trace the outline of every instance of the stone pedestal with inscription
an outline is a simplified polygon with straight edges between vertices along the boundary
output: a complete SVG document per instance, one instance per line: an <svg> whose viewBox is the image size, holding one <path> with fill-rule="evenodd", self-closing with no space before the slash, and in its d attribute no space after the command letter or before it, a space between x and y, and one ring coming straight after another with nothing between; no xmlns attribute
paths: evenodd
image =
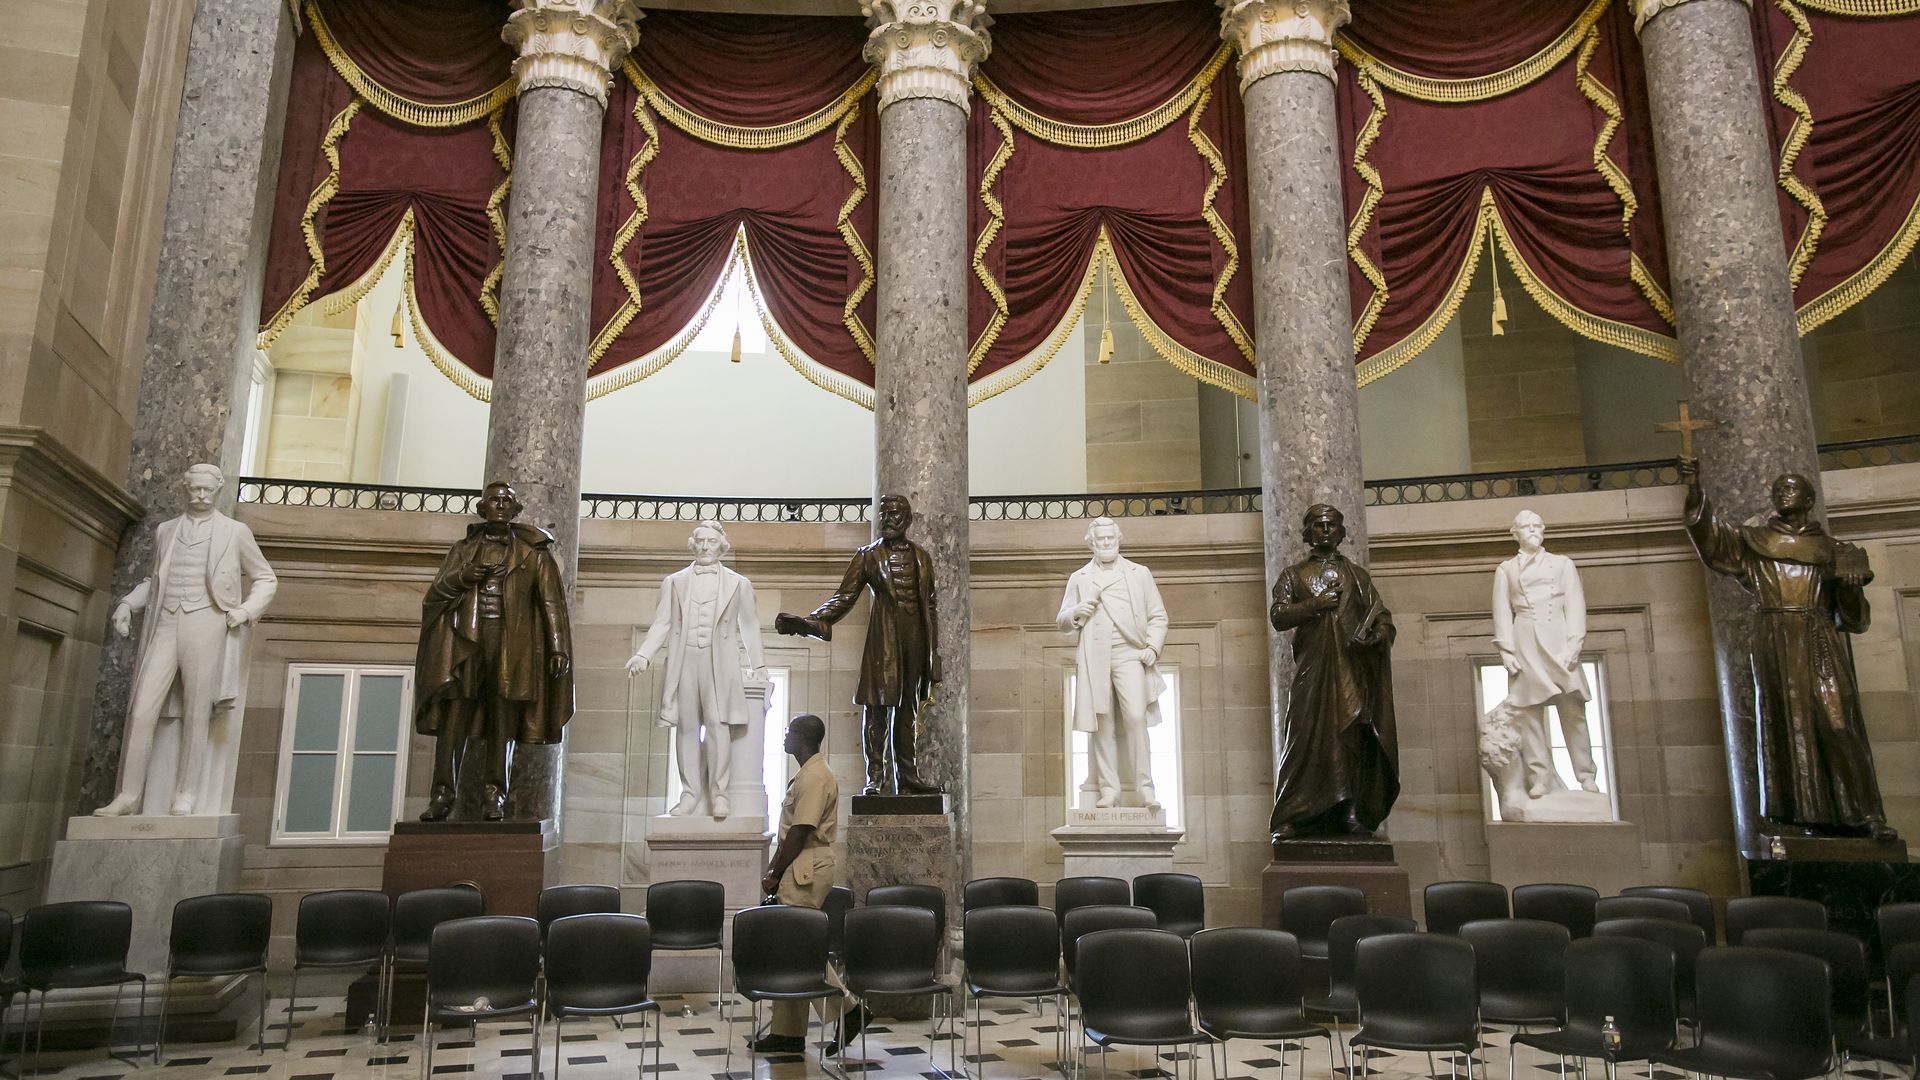
<svg viewBox="0 0 1920 1080"><path fill-rule="evenodd" d="M761 903L761 881L767 871L772 850L765 817L733 817L723 820L695 816L675 817L662 815L651 819L646 841L649 853L649 880L654 883L676 880L703 880L719 882L724 888L729 933L733 913ZM652 986L663 991L710 991L715 985L715 958L706 953L655 952Z"/></svg>
<svg viewBox="0 0 1920 1080"><path fill-rule="evenodd" d="M132 907L133 924L127 969L157 977L165 972L173 908L178 901L189 897L238 889L244 842L238 827L238 815L132 815L120 817L75 817L68 820L66 838L55 845L47 896L49 902L80 900L119 900Z"/></svg>
<svg viewBox="0 0 1920 1080"><path fill-rule="evenodd" d="M1173 848L1184 836L1184 830L1167 828L1164 809L1133 806L1105 808L1074 808L1067 811L1067 824L1049 833L1064 850L1064 876L1108 876L1130 881L1141 874L1173 872Z"/></svg>
<svg viewBox="0 0 1920 1080"><path fill-rule="evenodd" d="M1283 894L1289 888L1307 885L1341 885L1360 889L1366 896L1369 911L1374 914L1411 917L1412 906L1408 873L1396 862L1391 842L1382 837L1354 838L1343 835L1290 840L1274 843L1274 860L1262 872L1262 926L1279 929Z"/></svg>
<svg viewBox="0 0 1920 1080"><path fill-rule="evenodd" d="M1490 879L1510 887L1537 882L1552 882L1589 885L1605 896L1618 894L1621 889L1645 883L1639 826L1629 822L1487 822Z"/></svg>
<svg viewBox="0 0 1920 1080"><path fill-rule="evenodd" d="M484 894L487 914L535 916L541 889L559 883L558 832L554 819L531 821L487 821L397 822L385 855L381 889L393 897L404 891L464 883L472 884Z"/></svg>

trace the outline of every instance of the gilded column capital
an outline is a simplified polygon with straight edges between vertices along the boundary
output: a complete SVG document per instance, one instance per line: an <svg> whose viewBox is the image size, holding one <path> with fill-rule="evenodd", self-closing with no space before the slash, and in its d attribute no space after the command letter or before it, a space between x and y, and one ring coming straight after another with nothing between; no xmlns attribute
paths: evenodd
<svg viewBox="0 0 1920 1080"><path fill-rule="evenodd" d="M1238 52L1242 91L1269 74L1293 71L1318 73L1332 80L1335 76L1334 33L1350 19L1350 0L1217 0L1222 11L1221 36L1233 44Z"/></svg>
<svg viewBox="0 0 1920 1080"><path fill-rule="evenodd" d="M930 98L947 101L966 111L970 108L971 80L975 66L987 57L991 43L986 29L991 23L984 0L863 0L862 11L868 20L870 35L862 55L879 70L878 88L882 110L897 101L912 98Z"/></svg>
<svg viewBox="0 0 1920 1080"><path fill-rule="evenodd" d="M559 87L573 90L596 99L605 108L610 80L638 39L637 23L641 15L635 0L514 0L515 6L501 37L519 53L512 66L520 92L539 87Z"/></svg>
<svg viewBox="0 0 1920 1080"><path fill-rule="evenodd" d="M1629 0L1630 8L1634 16L1634 26L1636 34L1642 33L1649 22L1663 12L1690 2L1690 0ZM1751 8L1751 0L1738 0L1745 5Z"/></svg>

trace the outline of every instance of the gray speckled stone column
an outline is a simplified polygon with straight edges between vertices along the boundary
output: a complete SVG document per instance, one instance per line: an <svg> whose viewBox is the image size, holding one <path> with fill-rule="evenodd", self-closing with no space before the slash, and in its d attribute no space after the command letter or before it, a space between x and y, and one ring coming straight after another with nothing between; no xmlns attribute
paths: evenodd
<svg viewBox="0 0 1920 1080"><path fill-rule="evenodd" d="M1307 551L1301 536L1301 515L1314 503L1329 503L1343 511L1348 533L1347 556L1364 565L1368 558L1345 240L1346 227L1339 173L1331 34L1348 19L1345 0L1274 4L1261 0L1223 0L1223 34L1240 49L1245 113L1252 243L1249 258L1253 284L1265 562L1269 584ZM1275 761L1294 664L1286 637L1270 632L1270 680Z"/></svg>
<svg viewBox="0 0 1920 1080"><path fill-rule="evenodd" d="M1797 471L1819 483L1818 458L1776 197L1775 169L1761 119L1763 106L1747 7L1738 0L1685 0L1677 4L1641 3L1640 17L1681 355L1693 412L1723 425L1700 436L1701 483L1720 513L1740 518L1765 509L1769 484L1780 472ZM1752 601L1731 578L1708 573L1708 593L1737 837L1744 854L1763 855L1758 813L1756 752L1750 676Z"/></svg>
<svg viewBox="0 0 1920 1080"><path fill-rule="evenodd" d="M525 507L521 520L546 528L557 537L555 555L571 594L577 564L581 459L589 335L589 305L598 185L599 150L608 78L634 42L636 12L630 0L596 0L578 5L521 0L505 35L522 52L514 67L520 80L513 186L507 211L507 241L500 291L500 315L488 433L485 480L511 482ZM561 800L563 744L516 747L510 781L511 817L557 818Z"/></svg>
<svg viewBox="0 0 1920 1080"><path fill-rule="evenodd" d="M245 400L259 318L266 234L278 161L293 37L288 8L281 0L199 0L193 21L129 465L128 488L148 513L123 540L116 558L112 594L121 597L147 574L153 557L153 526L180 511L184 470L196 462L218 463L229 477L221 508L231 510L239 468ZM77 810L83 814L108 801L117 783L122 733L135 651L132 639L108 635L95 692Z"/></svg>

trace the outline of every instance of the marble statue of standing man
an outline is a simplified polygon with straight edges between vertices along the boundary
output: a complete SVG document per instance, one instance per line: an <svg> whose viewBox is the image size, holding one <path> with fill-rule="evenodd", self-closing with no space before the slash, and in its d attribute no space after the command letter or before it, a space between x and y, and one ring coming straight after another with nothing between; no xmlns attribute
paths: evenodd
<svg viewBox="0 0 1920 1080"><path fill-rule="evenodd" d="M1161 722L1158 700L1167 685L1155 666L1167 638L1168 618L1152 575L1146 568L1120 556L1121 531L1113 518L1099 517L1090 524L1085 537L1094 557L1070 576L1056 622L1062 630L1078 636L1076 657L1078 676L1074 707L1074 730L1089 733L1091 779L1097 792L1096 807L1117 806L1122 789L1117 750L1122 739L1127 749L1128 780L1145 808L1158 809L1151 772L1147 729Z"/></svg>
<svg viewBox="0 0 1920 1080"><path fill-rule="evenodd" d="M668 649L658 724L676 730L675 750L683 793L670 814L688 816L706 804L713 818L724 819L732 812L727 793L731 775L732 741L749 727L751 720L741 661L742 653L754 679L765 679L760 622L753 588L747 578L721 565L721 558L732 549L722 526L716 521L701 521L687 542L695 558L692 565L667 576L662 583L657 609L645 638L626 666L630 674L646 670L663 645Z"/></svg>
<svg viewBox="0 0 1920 1080"><path fill-rule="evenodd" d="M1554 768L1546 710L1555 707L1576 779L1585 792L1598 792L1597 772L1589 737L1585 703L1591 698L1581 670L1580 658L1586 632L1586 605L1578 571L1570 558L1544 550L1544 523L1537 513L1523 509L1513 519L1511 530L1520 550L1497 569L1492 593L1493 639L1510 679L1506 701L1520 733L1527 796L1536 799L1563 786Z"/></svg>
<svg viewBox="0 0 1920 1080"><path fill-rule="evenodd" d="M111 626L118 635L130 634L133 613L144 611L128 709L119 790L112 802L94 811L99 817L140 813L145 803L178 815L226 813L231 791L231 767L216 766L215 756L228 756L238 733L232 710L243 704L248 627L259 619L277 590L277 580L248 527L217 511L213 503L225 480L222 471L212 464L195 464L185 473L186 512L156 527L154 569L114 609ZM162 718L179 718L177 768L165 791L148 791L149 783L170 778L149 776L156 731Z"/></svg>

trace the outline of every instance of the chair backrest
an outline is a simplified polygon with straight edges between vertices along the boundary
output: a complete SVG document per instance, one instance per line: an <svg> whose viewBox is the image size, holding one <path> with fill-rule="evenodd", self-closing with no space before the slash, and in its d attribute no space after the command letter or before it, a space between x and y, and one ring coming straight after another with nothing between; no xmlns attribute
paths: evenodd
<svg viewBox="0 0 1920 1080"><path fill-rule="evenodd" d="M1619 919L1600 922L1595 926L1595 937L1627 937L1654 942L1667 948L1674 957L1676 1008L1682 1016L1693 1017L1696 1011L1694 1007L1697 958L1709 944L1703 931L1697 925L1680 923L1663 919Z"/></svg>
<svg viewBox="0 0 1920 1080"><path fill-rule="evenodd" d="M816 909L776 904L743 909L734 916L732 959L739 992L775 993L800 992L815 988L821 983L827 962L827 914Z"/></svg>
<svg viewBox="0 0 1920 1080"><path fill-rule="evenodd" d="M271 935L272 900L259 893L219 893L181 899L174 908L170 930L169 970L176 975L217 975L266 970L266 956Z"/></svg>
<svg viewBox="0 0 1920 1080"><path fill-rule="evenodd" d="M1884 974L1893 997L1891 1016L1895 1024L1901 1023L1908 1013L1910 986L1915 977L1920 975L1920 942L1905 942L1892 948L1887 954L1884 961Z"/></svg>
<svg viewBox="0 0 1920 1080"><path fill-rule="evenodd" d="M856 905L853 891L846 886L837 885L829 888L820 909L828 915L829 921L828 940L829 956L836 959L841 956L843 949L845 916Z"/></svg>
<svg viewBox="0 0 1920 1080"><path fill-rule="evenodd" d="M396 957L425 960L433 932L439 924L456 919L484 916L484 897L476 890L460 886L445 886L401 892L394 900L392 922L392 950Z"/></svg>
<svg viewBox="0 0 1920 1080"><path fill-rule="evenodd" d="M29 986L41 990L59 986L91 986L116 981L124 972L132 931L131 907L120 901L97 900L60 902L36 906L27 912L21 933L20 958L22 980Z"/></svg>
<svg viewBox="0 0 1920 1080"><path fill-rule="evenodd" d="M1354 977L1362 1031L1384 1042L1477 1047L1479 1034L1475 950L1466 941L1454 936L1404 932L1369 936L1356 945Z"/></svg>
<svg viewBox="0 0 1920 1080"><path fill-rule="evenodd" d="M1716 943L1719 929L1713 900L1710 894L1700 889L1678 886L1653 885L1629 887L1621 890L1620 896L1648 896L1679 901L1686 904L1692 914L1693 922L1702 929L1708 944Z"/></svg>
<svg viewBox="0 0 1920 1080"><path fill-rule="evenodd" d="M1188 1005L1192 988L1186 940L1171 932L1145 928L1115 928L1088 933L1081 943L1081 972L1079 998L1086 1028L1134 1040L1173 1039L1192 1034Z"/></svg>
<svg viewBox="0 0 1920 1080"><path fill-rule="evenodd" d="M1571 939L1568 929L1557 923L1534 919L1514 918L1472 921L1461 927L1458 937L1474 949L1478 990L1484 1011L1490 998L1523 999L1537 1004L1541 1011L1528 1018L1557 1018L1564 1012L1565 955Z"/></svg>
<svg viewBox="0 0 1920 1080"><path fill-rule="evenodd" d="M1038 906L995 905L966 912L963 927L963 948L967 982L986 991L1009 994L1037 993L1057 985L1062 955L1060 928L1053 912Z"/></svg>
<svg viewBox="0 0 1920 1080"><path fill-rule="evenodd" d="M651 883L647 888L645 914L649 921L655 948L680 949L719 948L725 928L725 888L721 883L703 880L673 880Z"/></svg>
<svg viewBox="0 0 1920 1080"><path fill-rule="evenodd" d="M1282 892L1279 915L1280 929L1294 934L1300 943L1304 954L1309 956L1324 955L1331 926L1338 918L1365 915L1368 911L1365 894L1357 888L1332 885L1308 885L1289 888Z"/></svg>
<svg viewBox="0 0 1920 1080"><path fill-rule="evenodd" d="M14 961L14 946L18 936L15 920L10 910L0 907L0 982L5 982L8 973L15 970Z"/></svg>
<svg viewBox="0 0 1920 1080"><path fill-rule="evenodd" d="M1738 945L1747 931L1763 928L1827 929L1828 914L1824 905L1814 900L1777 896L1746 896L1728 900L1726 911L1726 941L1728 945Z"/></svg>
<svg viewBox="0 0 1920 1080"><path fill-rule="evenodd" d="M1731 1051L1750 1061L1763 1061L1778 1075L1811 1076L1828 1071L1832 1049L1831 999L1827 964L1813 956L1781 950L1746 946L1725 946L1705 948L1698 959L1697 982L1700 1045L1711 1055L1720 1056Z"/></svg>
<svg viewBox="0 0 1920 1080"><path fill-rule="evenodd" d="M295 966L370 963L381 959L390 935L393 903L389 896L377 890L341 889L309 893L301 897L297 911L295 938Z"/></svg>
<svg viewBox="0 0 1920 1080"><path fill-rule="evenodd" d="M1432 933L1455 934L1464 923L1486 919L1504 919L1511 915L1507 887L1495 882L1469 880L1440 881L1427 885L1423 893L1426 929Z"/></svg>
<svg viewBox="0 0 1920 1080"><path fill-rule="evenodd" d="M1054 909L1060 926L1064 928L1067 915L1074 908L1093 905L1131 905L1131 888L1127 881L1115 877L1095 876L1073 876L1059 879L1055 884Z"/></svg>
<svg viewBox="0 0 1920 1080"><path fill-rule="evenodd" d="M1613 919L1640 918L1655 918L1694 924L1693 914L1687 905L1677 900L1650 896L1623 896L1599 898L1595 908L1595 922Z"/></svg>
<svg viewBox="0 0 1920 1080"><path fill-rule="evenodd" d="M1255 1007L1276 1014L1298 1011L1302 997L1302 962L1297 939L1284 931L1245 927L1203 929L1192 936L1190 946L1194 999L1197 1015L1203 1025L1226 1026L1221 1019L1229 1013L1238 1014Z"/></svg>
<svg viewBox="0 0 1920 1080"><path fill-rule="evenodd" d="M621 912L621 895L618 888L610 885L577 884L547 887L542 890L537 901L536 916L543 932L557 919L575 915L617 913Z"/></svg>
<svg viewBox="0 0 1920 1080"><path fill-rule="evenodd" d="M540 969L541 947L538 921L524 916L481 916L454 917L432 926L427 954L427 991L429 1004L435 1007L472 1005L484 996L495 1010L533 1001Z"/></svg>
<svg viewBox="0 0 1920 1080"><path fill-rule="evenodd" d="M944 935L946 916L946 900L943 888L930 884L897 884L872 887L867 894L866 905L870 907L885 906L908 906L921 908L932 913L935 919L936 937Z"/></svg>
<svg viewBox="0 0 1920 1080"><path fill-rule="evenodd" d="M1153 910L1161 928L1190 937L1204 926L1204 891L1201 879L1194 875L1181 873L1154 873L1136 876L1132 883L1133 904Z"/></svg>
<svg viewBox="0 0 1920 1080"><path fill-rule="evenodd" d="M595 912L561 916L545 926L544 966L547 997L556 1009L608 1009L639 1005L648 1000L652 953L649 920L630 914Z"/></svg>
<svg viewBox="0 0 1920 1080"><path fill-rule="evenodd" d="M1920 942L1920 902L1882 904L1876 911L1876 925L1880 955L1887 958L1897 946L1911 942Z"/></svg>
<svg viewBox="0 0 1920 1080"><path fill-rule="evenodd" d="M1868 1019L1868 995L1869 969L1866 946L1858 939L1837 931L1774 927L1748 929L1741 940L1743 945L1784 950L1816 957L1827 963L1830 979L1832 1019L1836 1032L1844 1036L1858 1033L1865 1029Z"/></svg>
<svg viewBox="0 0 1920 1080"><path fill-rule="evenodd" d="M1413 920L1392 916L1363 914L1337 917L1326 932L1329 989L1334 992L1353 989L1356 949L1358 943L1367 938L1380 935L1417 932L1417 927Z"/></svg>
<svg viewBox="0 0 1920 1080"><path fill-rule="evenodd" d="M1602 935L1597 932L1595 937L1570 942L1566 951L1564 996L1567 1029L1597 1040L1607 1017L1612 1016L1621 1033L1623 1053L1636 1057L1673 1047L1676 1033L1675 961L1673 951L1659 942L1627 936Z"/></svg>
<svg viewBox="0 0 1920 1080"><path fill-rule="evenodd" d="M1039 885L1031 879L1018 877L990 877L968 880L963 889L963 911L995 906L1039 906Z"/></svg>
<svg viewBox="0 0 1920 1080"><path fill-rule="evenodd" d="M1588 886L1560 883L1545 883L1517 886L1512 893L1512 911L1515 918L1540 920L1558 923L1566 928L1572 938L1590 937L1596 920L1595 911L1599 896L1598 891Z"/></svg>
<svg viewBox="0 0 1920 1080"><path fill-rule="evenodd" d="M1071 986L1077 986L1075 975L1077 968L1077 942L1086 935L1101 930L1124 928L1158 928L1158 920L1150 909L1121 904L1084 906L1076 908L1068 913L1061 935L1064 966Z"/></svg>
<svg viewBox="0 0 1920 1080"><path fill-rule="evenodd" d="M857 995L921 989L933 982L940 941L938 922L932 912L920 906L901 904L863 907L847 912L842 959L848 989Z"/></svg>

